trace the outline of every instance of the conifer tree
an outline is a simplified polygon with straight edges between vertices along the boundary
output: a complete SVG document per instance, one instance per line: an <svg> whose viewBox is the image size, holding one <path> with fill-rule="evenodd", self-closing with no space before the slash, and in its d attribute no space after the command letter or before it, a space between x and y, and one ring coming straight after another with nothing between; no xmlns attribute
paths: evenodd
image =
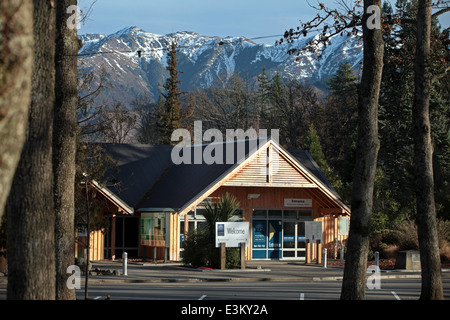
<svg viewBox="0 0 450 320"><path fill-rule="evenodd" d="M166 81L165 85L163 87L165 91L162 95L165 99L164 106L159 118L158 129L160 132L160 144L173 144L171 137L173 131L181 127L181 117L180 98L182 94L180 88L181 81L178 78L179 72L177 69L178 60L176 54L178 51L176 42L172 42L168 54L168 65L166 68L169 72L169 76Z"/></svg>
<svg viewBox="0 0 450 320"><path fill-rule="evenodd" d="M263 67L262 72L257 78L258 82L257 96L258 110L258 123L261 128L265 128L268 123L267 119L269 110L269 81L267 80L266 71L265 67Z"/></svg>

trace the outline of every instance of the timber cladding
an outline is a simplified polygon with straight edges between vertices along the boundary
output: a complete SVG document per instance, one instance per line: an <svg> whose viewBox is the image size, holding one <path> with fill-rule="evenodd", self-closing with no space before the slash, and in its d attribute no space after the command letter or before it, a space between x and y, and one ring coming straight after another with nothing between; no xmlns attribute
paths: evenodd
<svg viewBox="0 0 450 320"><path fill-rule="evenodd" d="M150 258L156 255L160 259L179 260L182 240L187 233L189 224L194 225L202 222L196 218L191 222L188 217L190 213L202 207L202 203L206 198L217 199L227 193L236 197L240 204L244 221L249 222L251 235L253 228L253 212L272 209L283 210L283 217L275 228L277 233L286 243L285 252L290 253L289 241L296 241L295 249L301 248L299 243L304 239L300 229L304 228L304 221L313 220L322 222L323 230L323 245L330 249L334 244L345 240L347 236L341 232L343 228L338 224L347 225L341 218L348 218L351 210L347 207L311 157L306 151L296 150L287 151L274 141L270 140L261 143L258 148L251 150L241 162L230 164L191 164L173 165L170 155L172 150L169 146L125 145L107 145L106 147L119 161L119 175L116 180L121 182L120 187L111 186L107 188L95 185L94 189L109 201L109 207L116 207L111 212L120 215L139 218L141 214L153 212L167 215L167 233L163 239L151 239L152 243L139 240L138 255ZM101 237L97 240L92 240L91 250L99 253L91 252L92 257L102 257L104 245L100 243ZM107 256L115 257L114 237L117 237L113 218L110 236L111 248L107 248ZM284 232L284 224L291 229L295 221L295 235ZM252 259L252 242L246 250L246 259ZM298 213L296 220L290 215L296 209ZM300 216L300 211L309 211L308 216ZM297 250L294 258L302 258ZM184 229L180 231L180 223ZM135 231L139 234L140 227Z"/></svg>

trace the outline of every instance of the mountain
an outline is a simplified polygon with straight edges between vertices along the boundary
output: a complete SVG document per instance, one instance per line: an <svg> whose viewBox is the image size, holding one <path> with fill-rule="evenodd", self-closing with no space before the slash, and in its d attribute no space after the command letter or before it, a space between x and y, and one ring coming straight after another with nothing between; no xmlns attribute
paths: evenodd
<svg viewBox="0 0 450 320"><path fill-rule="evenodd" d="M302 48L311 38L300 39L288 44L272 45L258 44L243 37L218 37L201 35L193 32L180 32L163 35L159 35L147 32L137 27L128 27L110 35L88 34L80 36L83 46L80 52L79 64L81 69L98 73L103 66L113 88L105 90L99 99L121 101L128 105L135 97L144 94L151 94L156 101L167 76L167 44L177 41L179 51L177 55L182 91L188 91L213 85L222 76L236 73L247 79L255 79L264 67L269 78L278 71L284 79L296 79L319 86L323 85L324 81L334 74L341 63L348 62L358 71L362 58L362 46L358 38L344 35L333 37L320 60L313 53L305 53L299 56L298 62L296 55L287 55L288 50L292 48ZM141 52L140 58L137 51Z"/></svg>

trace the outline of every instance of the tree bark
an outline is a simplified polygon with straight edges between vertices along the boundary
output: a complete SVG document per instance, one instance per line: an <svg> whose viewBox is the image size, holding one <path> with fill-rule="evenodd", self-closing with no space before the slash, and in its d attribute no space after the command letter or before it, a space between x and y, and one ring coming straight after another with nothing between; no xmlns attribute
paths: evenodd
<svg viewBox="0 0 450 320"><path fill-rule="evenodd" d="M25 139L28 111L31 94L31 80L34 48L33 29L33 4L31 0L22 1L18 0L5 0L0 3L0 142L0 225L4 212L4 208L19 160Z"/></svg>
<svg viewBox="0 0 450 320"><path fill-rule="evenodd" d="M8 221L8 246L7 250L8 260L8 274L7 299L27 299L44 300L55 299L55 260L54 237L53 186L52 161L52 132L54 97L54 43L55 13L53 0L34 0L33 21L35 45L34 64L32 78L32 91L26 138L19 163L14 178L6 209Z"/></svg>
<svg viewBox="0 0 450 320"><path fill-rule="evenodd" d="M433 166L432 159L433 150L431 138L431 127L429 115L429 105L431 81L430 64L430 49L432 0L420 0L418 9L415 69L415 93L413 109L414 139L414 155L416 192L417 210L417 222L422 275L422 286L420 299L443 299L443 292L441 274L441 267L438 242L434 190Z"/></svg>
<svg viewBox="0 0 450 320"><path fill-rule="evenodd" d="M69 289L66 284L68 277L67 268L74 263L74 203L76 139L77 125L76 111L78 102L77 81L77 55L80 47L76 28L68 28L67 23L68 16L67 8L72 5L77 5L77 0L59 0L56 4L56 31L57 29L55 60L55 98L53 144L54 201L55 217L56 297L59 300L72 300L76 298L74 289Z"/></svg>
<svg viewBox="0 0 450 320"><path fill-rule="evenodd" d="M373 189L379 145L378 134L378 102L381 83L383 63L384 46L381 29L369 29L367 23L369 14L365 13L363 17L363 33L364 53L363 70L359 94L358 115L358 135L355 167L354 172L351 208L351 218L348 242L347 255L341 294L341 300L360 300L365 299L366 276L370 226L373 200ZM381 8L381 0L366 1L364 3L364 12L367 12L368 6L375 5Z"/></svg>

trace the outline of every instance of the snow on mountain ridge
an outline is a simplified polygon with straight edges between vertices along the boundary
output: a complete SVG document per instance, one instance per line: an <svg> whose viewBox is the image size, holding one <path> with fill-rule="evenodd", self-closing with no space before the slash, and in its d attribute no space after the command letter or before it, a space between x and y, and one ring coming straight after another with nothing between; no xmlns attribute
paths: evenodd
<svg viewBox="0 0 450 320"><path fill-rule="evenodd" d="M189 31L185 31L161 35L148 32L140 28L134 26L124 28L110 35L80 35L84 45L80 52L80 59L84 67L96 70L101 66L105 67L110 81L115 88L106 94L109 98L123 100L128 103L135 95L150 94L157 100L160 90L160 85L164 83L168 73L166 69L168 45L174 41L178 44L178 68L181 72L182 90L187 91L212 85L223 75L229 76L235 72L252 81L265 68L269 78L278 72L285 78L290 79L294 78L314 84L321 83L333 74L342 62L348 62L357 70L362 59L362 48L356 37L342 36L335 36L325 50L321 61L313 53L303 53L299 56L286 54L290 48L302 48L310 38L296 40L292 43L284 43L274 46L256 43L244 37L231 36L227 37L207 36ZM137 56L140 50L141 56Z"/></svg>

